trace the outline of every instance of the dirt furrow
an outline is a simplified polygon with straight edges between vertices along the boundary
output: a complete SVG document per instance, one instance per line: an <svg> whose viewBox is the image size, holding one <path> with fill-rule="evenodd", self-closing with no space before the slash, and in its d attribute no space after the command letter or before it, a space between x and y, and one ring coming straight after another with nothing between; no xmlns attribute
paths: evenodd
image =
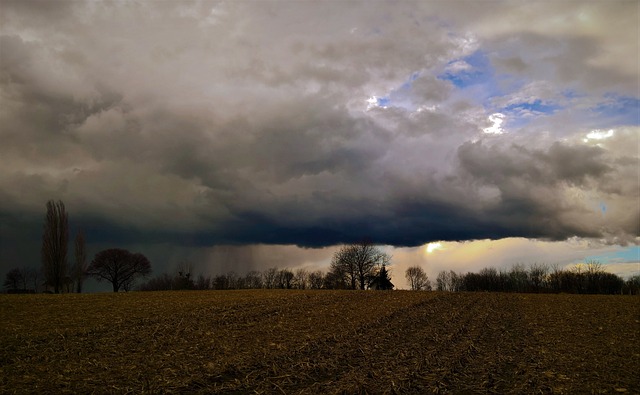
<svg viewBox="0 0 640 395"><path fill-rule="evenodd" d="M533 393L538 392L547 393L549 388L536 378L529 374L518 365L528 358L525 352L525 343L530 336L525 325L522 308L512 296L500 294L483 295L483 304L476 310L482 312L484 318L480 326L473 328L472 342L459 367L451 374L446 375L445 379L448 384L446 388L447 392L455 393L468 392L472 391L476 393Z"/></svg>
<svg viewBox="0 0 640 395"><path fill-rule="evenodd" d="M284 355L264 361L245 370L227 373L223 382L216 383L220 392L239 391L251 388L266 392L281 390L287 393L306 393L365 392L369 393L402 392L422 393L426 389L437 388L443 373L451 370L469 348L469 328L475 328L484 316L475 314L477 299L463 294L453 296L449 295L433 298L394 312L350 331L342 332L337 327L332 336L320 339L291 354ZM461 357L444 358L453 351Z"/></svg>

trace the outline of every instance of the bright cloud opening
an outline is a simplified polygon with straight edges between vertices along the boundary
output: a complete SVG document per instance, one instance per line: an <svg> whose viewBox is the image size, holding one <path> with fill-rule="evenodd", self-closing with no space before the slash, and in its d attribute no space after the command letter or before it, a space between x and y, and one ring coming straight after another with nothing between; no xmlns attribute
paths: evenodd
<svg viewBox="0 0 640 395"><path fill-rule="evenodd" d="M367 102L367 110L369 110L376 107L387 108L387 104L389 103L389 99L385 97L379 97L374 95L374 96L369 97L366 102Z"/></svg>
<svg viewBox="0 0 640 395"><path fill-rule="evenodd" d="M614 130L610 129L606 131L596 129L587 134L585 139L583 139L584 142L588 142L590 140L603 140L612 137L614 134Z"/></svg>
<svg viewBox="0 0 640 395"><path fill-rule="evenodd" d="M503 134L504 132L501 126L504 123L505 115L501 113L495 113L490 115L488 119L492 124L492 126L483 129L483 132L487 134Z"/></svg>

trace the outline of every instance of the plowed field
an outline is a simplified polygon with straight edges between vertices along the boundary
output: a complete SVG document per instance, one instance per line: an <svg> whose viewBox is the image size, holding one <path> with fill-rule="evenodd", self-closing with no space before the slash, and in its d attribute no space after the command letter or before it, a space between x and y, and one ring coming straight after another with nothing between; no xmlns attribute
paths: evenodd
<svg viewBox="0 0 640 395"><path fill-rule="evenodd" d="M258 290L74 295L0 295L0 393L260 393L309 394L332 393L567 393L640 393L640 299L636 297L573 295L526 295L481 293L305 291L262 291Z"/></svg>

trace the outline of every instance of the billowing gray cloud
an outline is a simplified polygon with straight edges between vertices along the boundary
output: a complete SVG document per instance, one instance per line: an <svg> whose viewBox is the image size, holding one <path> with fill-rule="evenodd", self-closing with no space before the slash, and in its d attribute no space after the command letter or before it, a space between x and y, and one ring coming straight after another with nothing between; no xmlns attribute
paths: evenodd
<svg viewBox="0 0 640 395"><path fill-rule="evenodd" d="M631 237L637 233L638 227L624 218L633 211L634 200L632 196L622 196L616 192L608 191L610 182L616 184L638 184L633 180L627 178L623 171L618 170L614 158L606 158L606 152L602 147L571 146L556 142L545 151L529 149L515 144L508 147L486 146L480 143L467 143L459 148L460 163L473 181L493 195L484 212L491 215L493 221L524 232L523 236L549 237L556 239L565 239L571 234L586 237L603 237L607 231L603 226L603 221L620 225L618 231ZM605 203L616 210L606 212Z"/></svg>
<svg viewBox="0 0 640 395"><path fill-rule="evenodd" d="M3 250L16 238L38 241L44 205L48 199L64 199L74 225L92 229L89 239L99 243L207 246L264 243L321 247L368 237L386 245L415 246L434 240L493 239L514 236L559 240L575 236L607 239L616 244L638 240L638 151L638 122L630 122L629 112L637 109L637 4L623 1L604 4L565 2L513 5L508 2L457 3L437 2L324 3L232 2L77 2L3 1L0 19L0 186ZM502 134L487 134L494 113L502 113Z"/></svg>

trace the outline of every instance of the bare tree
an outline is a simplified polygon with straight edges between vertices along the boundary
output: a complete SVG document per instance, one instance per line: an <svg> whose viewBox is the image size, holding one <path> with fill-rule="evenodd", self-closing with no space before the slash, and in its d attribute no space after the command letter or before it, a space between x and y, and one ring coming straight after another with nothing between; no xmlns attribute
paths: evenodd
<svg viewBox="0 0 640 395"><path fill-rule="evenodd" d="M226 277L227 289L239 289L240 287L239 281L240 277L238 275L235 271L231 271L227 272Z"/></svg>
<svg viewBox="0 0 640 395"><path fill-rule="evenodd" d="M257 289L262 288L263 284L261 272L254 270L247 272L244 278L244 280L246 288L253 289Z"/></svg>
<svg viewBox="0 0 640 395"><path fill-rule="evenodd" d="M462 284L463 278L462 274L457 273L452 270L450 270L449 277L450 278L450 282L449 286L451 291L454 292L458 292L461 288L463 284L463 282Z"/></svg>
<svg viewBox="0 0 640 395"><path fill-rule="evenodd" d="M6 275L4 285L8 290L17 290L25 288L23 285L25 279L24 274L22 270L18 268L14 268L7 272Z"/></svg>
<svg viewBox="0 0 640 395"><path fill-rule="evenodd" d="M204 277L204 274L200 273L197 278L195 284L195 288L199 290L206 290L210 289L211 281L211 277L209 276Z"/></svg>
<svg viewBox="0 0 640 395"><path fill-rule="evenodd" d="M193 264L187 261L183 261L178 264L177 269L178 276L183 278L190 279L192 275L193 271Z"/></svg>
<svg viewBox="0 0 640 395"><path fill-rule="evenodd" d="M325 276L323 272L319 270L309 273L309 285L311 289L322 289L324 286L324 282Z"/></svg>
<svg viewBox="0 0 640 395"><path fill-rule="evenodd" d="M449 287L448 289L450 279L449 272L445 271L440 271L436 279L437 290L440 291L450 291Z"/></svg>
<svg viewBox="0 0 640 395"><path fill-rule="evenodd" d="M374 276L382 265L388 265L390 262L390 256L382 251L370 242L366 240L361 242L342 246L334 255L331 264L332 269L338 269L347 276L346 281L351 284L351 289L366 289L367 281Z"/></svg>
<svg viewBox="0 0 640 395"><path fill-rule="evenodd" d="M603 265L597 261L586 261L585 264L585 271L584 276L586 280L586 293L594 294L597 293L603 293L601 287L602 286L601 281L605 273Z"/></svg>
<svg viewBox="0 0 640 395"><path fill-rule="evenodd" d="M464 276L455 272L452 270L448 271L440 271L436 279L436 285L438 291L445 291L456 292L460 290L464 284Z"/></svg>
<svg viewBox="0 0 640 395"><path fill-rule="evenodd" d="M195 288L195 284L192 278L193 274L193 266L190 262L186 261L181 261L177 266L176 273L173 286L173 289L180 290L184 290L191 289Z"/></svg>
<svg viewBox="0 0 640 395"><path fill-rule="evenodd" d="M228 289L228 285L227 276L222 274L218 274L213 278L212 283L212 288L216 290L224 290Z"/></svg>
<svg viewBox="0 0 640 395"><path fill-rule="evenodd" d="M307 289L309 286L309 272L305 269L300 268L295 271L294 278L295 287L299 289Z"/></svg>
<svg viewBox="0 0 640 395"><path fill-rule="evenodd" d="M10 270L6 275L4 285L9 292L34 293L38 292L38 270L30 267L23 266L21 269L17 267Z"/></svg>
<svg viewBox="0 0 640 395"><path fill-rule="evenodd" d="M344 272L341 267L337 266L333 266L329 272L324 276L323 283L324 288L329 289L349 289L349 285L347 281L348 276Z"/></svg>
<svg viewBox="0 0 640 395"><path fill-rule="evenodd" d="M275 288L277 284L277 281L278 269L275 267L266 270L263 274L263 282L264 288L271 289Z"/></svg>
<svg viewBox="0 0 640 395"><path fill-rule="evenodd" d="M528 287L529 279L529 275L524 264L518 263L513 265L509 273L510 281L516 292L526 292Z"/></svg>
<svg viewBox="0 0 640 395"><path fill-rule="evenodd" d="M143 255L139 253L132 253L126 250L113 248L101 251L95 257L88 269L88 274L95 277L98 281L105 280L111 282L114 292L118 292L123 285L125 290L130 289L137 277L146 276L151 272L151 265L148 259Z"/></svg>
<svg viewBox="0 0 640 395"><path fill-rule="evenodd" d="M74 249L75 255L75 263L72 270L73 278L76 285L76 292L81 294L83 282L86 275L87 267L86 242L83 232L79 231L76 236L75 241Z"/></svg>
<svg viewBox="0 0 640 395"><path fill-rule="evenodd" d="M290 270L285 268L277 272L277 287L283 289L290 289L293 287L294 273Z"/></svg>
<svg viewBox="0 0 640 395"><path fill-rule="evenodd" d="M640 274L636 274L629 278L625 283L623 288L623 292L626 294L632 295L636 295L640 294Z"/></svg>
<svg viewBox="0 0 640 395"><path fill-rule="evenodd" d="M561 288L561 277L562 270L559 264L555 263L551 265L549 277L548 281L551 288L554 292L560 292Z"/></svg>
<svg viewBox="0 0 640 395"><path fill-rule="evenodd" d="M330 264L331 270L330 272L333 276L333 282L338 282L338 278L341 277L344 282L348 285L350 289L356 289L357 279L355 260L353 257L352 249L349 248L350 246L345 245L338 250L334 255Z"/></svg>
<svg viewBox="0 0 640 395"><path fill-rule="evenodd" d="M412 290L431 290L431 285L428 277L425 272L421 267L417 266L413 266L408 268L405 272L405 276L409 283Z"/></svg>
<svg viewBox="0 0 640 395"><path fill-rule="evenodd" d="M44 224L42 245L41 252L43 271L47 285L52 286L55 293L61 292L65 283L65 279L67 276L67 260L68 238L68 218L63 201L55 202L51 199L47 204L47 211Z"/></svg>
<svg viewBox="0 0 640 395"><path fill-rule="evenodd" d="M530 282L534 292L540 292L540 290L543 286L547 279L548 274L549 270L548 265L535 263L530 266L529 272L529 276Z"/></svg>

